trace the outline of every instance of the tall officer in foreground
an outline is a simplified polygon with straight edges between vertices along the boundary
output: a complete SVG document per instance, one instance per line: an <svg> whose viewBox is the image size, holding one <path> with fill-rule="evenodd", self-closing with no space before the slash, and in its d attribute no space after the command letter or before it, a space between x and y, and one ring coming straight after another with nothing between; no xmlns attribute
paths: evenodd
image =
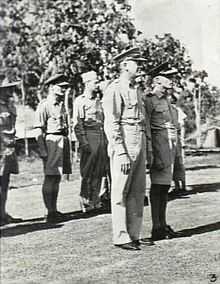
<svg viewBox="0 0 220 284"><path fill-rule="evenodd" d="M36 119L35 126L38 130L36 136L39 147L40 157L42 158L44 166L44 173L45 175L42 190L44 202L48 212L47 217L47 222L53 222L62 218L62 213L57 210L57 201L60 183L62 174L71 174L70 150L69 146L67 116L64 104L65 93L69 85L66 81L66 78L61 74L57 74L47 80L45 84L49 85L49 93L46 99L39 103L36 113Z"/></svg>
<svg viewBox="0 0 220 284"><path fill-rule="evenodd" d="M112 213L113 239L114 245L123 249L134 250L140 250L140 243L147 245L154 244L148 239L139 240L142 227L144 202L146 184L145 163L146 155L145 118L142 97L143 93L134 84L134 79L137 73L138 63L147 61L140 57L140 53L138 48L131 48L116 56L114 60L119 63L121 69L119 78L113 81L107 88L104 93L103 104L104 113L105 117L104 126L108 141L108 152L110 159L111 175L112 179L111 200Z"/></svg>
<svg viewBox="0 0 220 284"><path fill-rule="evenodd" d="M147 143L148 163L150 166L150 172L151 184L150 193L151 211L153 228L152 229L152 240L158 240L166 238L171 238L181 236L181 234L173 231L173 229L166 223L166 213L168 198L168 193L172 180L174 159L176 151L177 135L178 121L173 117L171 104L168 98L169 94L172 90L172 81L161 74L153 78L153 91L145 97L146 118L150 121L151 132L147 132Z"/></svg>
<svg viewBox="0 0 220 284"><path fill-rule="evenodd" d="M15 150L15 131L16 113L16 109L13 103L9 103L13 96L15 88L20 82L15 82L11 83L3 83L0 87L0 203L0 224L3 225L12 222L18 222L22 219L14 218L6 212L6 205L10 178L10 174L18 174L18 164L16 155Z"/></svg>

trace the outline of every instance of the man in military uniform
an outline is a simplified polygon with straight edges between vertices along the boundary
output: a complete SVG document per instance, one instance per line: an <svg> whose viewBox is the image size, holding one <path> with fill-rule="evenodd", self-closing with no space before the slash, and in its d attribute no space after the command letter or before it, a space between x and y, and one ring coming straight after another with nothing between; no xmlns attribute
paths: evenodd
<svg viewBox="0 0 220 284"><path fill-rule="evenodd" d="M15 87L21 82L16 82L12 83L3 83L0 87L0 202L1 200L0 209L0 221L1 225L6 224L12 222L18 222L22 219L14 218L6 212L6 203L7 199L10 176L11 173L18 174L18 164L16 155L15 150L15 129L16 113L16 109L14 105L10 103L10 100L13 96Z"/></svg>
<svg viewBox="0 0 220 284"><path fill-rule="evenodd" d="M140 250L140 244L150 245L154 244L148 238L139 240L142 227L143 213L146 184L145 163L146 155L145 118L142 97L143 93L133 84L138 68L138 63L145 61L140 55L139 48L131 48L116 56L114 60L120 64L121 71L119 78L115 80L106 88L103 99L103 106L105 118L104 127L108 141L108 152L110 159L110 164L112 181L111 196L112 219L113 231L113 241L114 245L123 249L134 250Z"/></svg>
<svg viewBox="0 0 220 284"><path fill-rule="evenodd" d="M37 128L36 138L39 146L39 152L44 164L44 173L45 175L42 190L44 202L48 212L47 217L47 221L52 222L62 218L62 213L57 210L57 201L60 183L62 174L71 174L70 150L68 136L67 138L68 132L67 116L64 104L65 93L69 85L63 74L56 74L47 80L45 84L49 86L49 93L46 99L42 100L39 104L36 113L36 117L35 128Z"/></svg>
<svg viewBox="0 0 220 284"><path fill-rule="evenodd" d="M174 159L176 151L177 135L178 121L173 117L171 104L168 98L169 93L172 91L172 81L165 76L166 72L161 72L153 78L153 87L152 92L145 97L146 118L150 121L150 129L152 130L147 132L147 153L148 163L150 167L150 172L151 184L150 193L151 211L153 228L152 229L152 240L158 240L166 238L171 238L180 236L180 233L174 232L172 228L166 223L166 213L168 197L168 193L172 180Z"/></svg>
<svg viewBox="0 0 220 284"><path fill-rule="evenodd" d="M185 120L187 116L179 106L177 106L177 103L180 97L180 89L175 87L171 95L170 99L173 111L173 114L176 120L178 121L177 138L176 153L174 162L173 175L173 180L175 184L175 186L172 193L175 195L179 195L187 193L186 192L186 179L185 175L184 156L184 148L183 150L184 142L184 120Z"/></svg>
<svg viewBox="0 0 220 284"><path fill-rule="evenodd" d="M95 93L97 86L97 75L95 71L90 71L83 74L82 75L83 82L85 86L83 94L77 97L74 103L73 118L75 134L79 142L80 152L80 168L81 178L80 205L83 212L86 212L92 209L96 209L101 207L100 196L101 183L102 179L106 174L108 166L107 147L107 142L104 131L104 116L101 102L99 97Z"/></svg>

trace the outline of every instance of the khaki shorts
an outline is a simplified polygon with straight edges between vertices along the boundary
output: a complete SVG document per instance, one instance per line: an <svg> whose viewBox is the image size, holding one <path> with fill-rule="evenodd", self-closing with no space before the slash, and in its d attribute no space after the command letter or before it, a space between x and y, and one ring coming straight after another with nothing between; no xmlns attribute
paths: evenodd
<svg viewBox="0 0 220 284"><path fill-rule="evenodd" d="M45 161L44 165L44 169L45 175L55 175L70 174L72 173L71 168L70 151L70 147L68 138L64 136L60 135L58 135L50 134L46 136L46 143L48 154L47 160Z"/></svg>

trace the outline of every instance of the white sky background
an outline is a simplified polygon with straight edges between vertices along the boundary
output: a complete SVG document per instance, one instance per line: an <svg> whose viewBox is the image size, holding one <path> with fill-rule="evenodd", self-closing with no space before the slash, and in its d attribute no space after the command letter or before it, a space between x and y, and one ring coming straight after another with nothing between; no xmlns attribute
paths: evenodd
<svg viewBox="0 0 220 284"><path fill-rule="evenodd" d="M129 2L132 6L136 28L142 31L147 38L153 38L155 34L161 35L165 33L171 33L175 38L179 39L186 48L194 64L194 69L205 70L209 73L208 81L220 87L220 0L129 0Z"/></svg>

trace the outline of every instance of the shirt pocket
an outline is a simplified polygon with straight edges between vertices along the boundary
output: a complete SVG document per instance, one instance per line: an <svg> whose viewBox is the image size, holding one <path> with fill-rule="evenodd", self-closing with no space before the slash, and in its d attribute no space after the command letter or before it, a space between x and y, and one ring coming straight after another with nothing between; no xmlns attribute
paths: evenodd
<svg viewBox="0 0 220 284"><path fill-rule="evenodd" d="M60 113L52 113L50 119L50 126L51 126L56 129L57 132L60 128L62 128L64 123L63 120L63 115Z"/></svg>
<svg viewBox="0 0 220 284"><path fill-rule="evenodd" d="M95 107L91 105L86 105L88 106L84 106L84 112L85 120L96 120L96 117L97 111Z"/></svg>
<svg viewBox="0 0 220 284"><path fill-rule="evenodd" d="M153 168L158 169L156 170L161 170L171 165L171 151L170 151L168 138L166 132L166 130L162 130L164 131L157 132L152 135L152 142L154 159L153 164Z"/></svg>
<svg viewBox="0 0 220 284"><path fill-rule="evenodd" d="M169 111L169 110L168 106L162 105L158 105L157 107L156 105L155 111L161 113L161 112L165 112Z"/></svg>
<svg viewBox="0 0 220 284"><path fill-rule="evenodd" d="M169 114L169 110L168 106L161 105L157 105L159 106L156 106L155 111L156 119L162 122L165 122L170 120L169 117L170 117Z"/></svg>

